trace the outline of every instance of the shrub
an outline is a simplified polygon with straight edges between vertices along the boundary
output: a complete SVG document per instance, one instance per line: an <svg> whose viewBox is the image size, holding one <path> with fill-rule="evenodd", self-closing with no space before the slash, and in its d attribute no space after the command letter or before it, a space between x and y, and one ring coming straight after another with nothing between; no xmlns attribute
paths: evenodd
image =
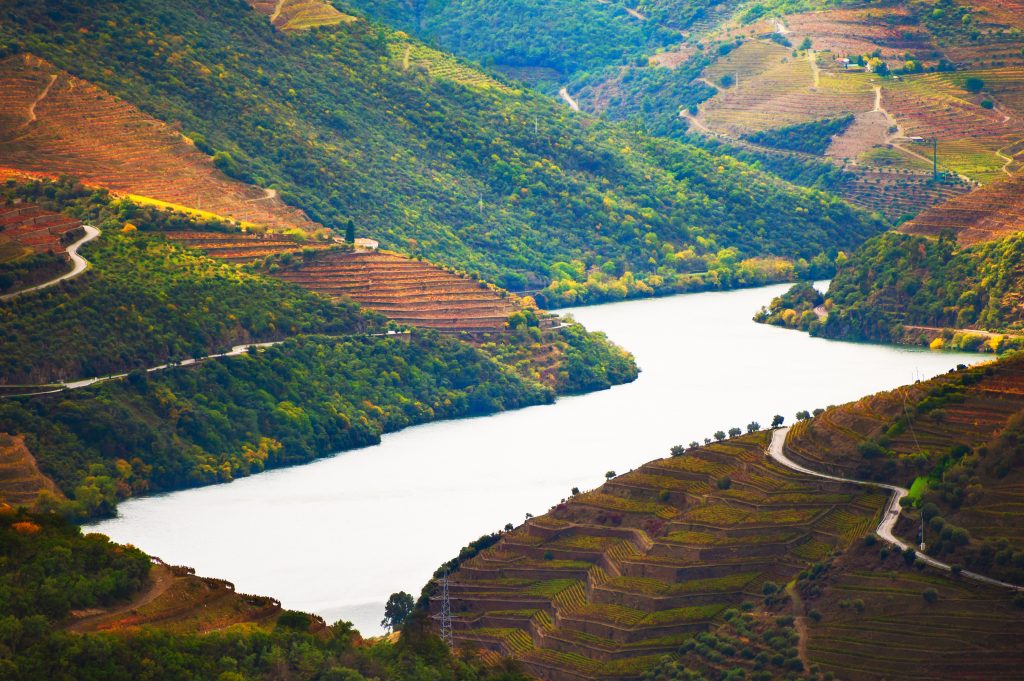
<svg viewBox="0 0 1024 681"><path fill-rule="evenodd" d="M732 484L731 478L728 475L717 480L716 484L719 489L725 490L730 488Z"/></svg>
<svg viewBox="0 0 1024 681"><path fill-rule="evenodd" d="M922 592L922 596L927 603L935 603L938 599L939 595L936 590L932 588L928 588Z"/></svg>
<svg viewBox="0 0 1024 681"><path fill-rule="evenodd" d="M820 622L822 618L822 614L817 610L811 610L809 613L809 617L815 622Z"/></svg>

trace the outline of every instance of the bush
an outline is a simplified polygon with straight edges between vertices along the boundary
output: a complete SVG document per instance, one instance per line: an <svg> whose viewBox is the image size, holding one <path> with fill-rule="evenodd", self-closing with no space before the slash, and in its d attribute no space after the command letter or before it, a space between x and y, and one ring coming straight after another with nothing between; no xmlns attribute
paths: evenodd
<svg viewBox="0 0 1024 681"><path fill-rule="evenodd" d="M922 592L922 596L927 603L934 603L938 600L939 596L938 592L933 588L928 588Z"/></svg>

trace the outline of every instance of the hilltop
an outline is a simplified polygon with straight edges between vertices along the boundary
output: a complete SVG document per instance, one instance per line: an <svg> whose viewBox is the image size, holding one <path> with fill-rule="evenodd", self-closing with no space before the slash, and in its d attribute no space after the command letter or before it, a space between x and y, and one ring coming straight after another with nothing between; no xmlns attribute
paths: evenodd
<svg viewBox="0 0 1024 681"><path fill-rule="evenodd" d="M652 141L620 126L590 123L546 97L481 73L477 68L424 46L405 34L360 20L304 31L277 31L265 17L238 3L179 3L171 10L160 0L117 6L100 13L85 3L65 3L56 14L35 0L19 0L9 11L18 20L3 26L2 42L17 53L6 64L24 64L28 53L61 71L56 83L86 81L127 120L157 120L180 132L222 172L302 211L311 221L339 231L353 219L359 235L379 240L382 247L466 272L514 290L542 289L549 305L749 284L794 277L816 256L829 263L836 249L849 249L883 228L881 221L821 192L797 187L737 161L674 142ZM102 128L78 119L105 151L132 148L135 131ZM119 156L138 176L139 189L106 187L139 195L156 194L145 157ZM25 148L21 171L45 172L31 149ZM184 195L161 199L203 211ZM39 28L29 35L15 30L23 22ZM41 117L25 130L43 130L48 123ZM113 185L110 177L88 180ZM77 156L68 167L83 165Z"/></svg>

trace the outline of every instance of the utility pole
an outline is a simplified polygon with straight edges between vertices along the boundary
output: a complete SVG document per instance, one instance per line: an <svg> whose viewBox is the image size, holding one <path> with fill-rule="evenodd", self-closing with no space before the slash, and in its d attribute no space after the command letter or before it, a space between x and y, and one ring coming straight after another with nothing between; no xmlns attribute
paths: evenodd
<svg viewBox="0 0 1024 681"><path fill-rule="evenodd" d="M450 649L454 647L449 589L448 574L446 569L441 581L442 591L442 597L441 612L438 618L440 622L440 634L441 638Z"/></svg>
<svg viewBox="0 0 1024 681"><path fill-rule="evenodd" d="M937 136L933 138L933 180L937 182L938 180L937 155Z"/></svg>

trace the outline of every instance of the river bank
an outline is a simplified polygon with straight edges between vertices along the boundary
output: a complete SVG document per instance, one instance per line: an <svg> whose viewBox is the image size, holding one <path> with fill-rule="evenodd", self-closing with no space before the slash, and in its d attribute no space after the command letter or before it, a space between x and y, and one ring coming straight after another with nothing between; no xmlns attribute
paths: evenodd
<svg viewBox="0 0 1024 681"><path fill-rule="evenodd" d="M416 594L437 567L474 538L548 509L575 488L588 489L600 483L608 470L623 472L667 453L669 447L755 420L766 426L777 412L791 421L795 411L841 403L978 360L979 356L826 340L752 322L751 314L789 286L779 286L632 301L563 310L633 352L643 372L636 382L592 394L560 398L556 403L484 417L426 424L385 436L379 445L221 485L132 500L120 505L120 516L89 527L119 541L134 543L170 562L192 565L201 574L230 578L243 592L274 594L287 607L315 612L328 619L351 619L366 636L377 632L386 596L401 589Z"/></svg>

